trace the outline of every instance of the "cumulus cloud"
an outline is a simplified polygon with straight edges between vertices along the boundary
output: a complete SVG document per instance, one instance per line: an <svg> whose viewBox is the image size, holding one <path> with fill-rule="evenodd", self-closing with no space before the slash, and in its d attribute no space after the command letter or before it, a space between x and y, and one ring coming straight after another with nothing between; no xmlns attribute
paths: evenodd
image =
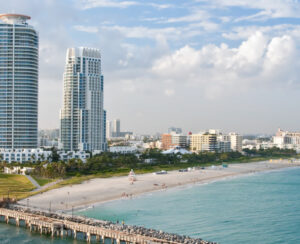
<svg viewBox="0 0 300 244"><path fill-rule="evenodd" d="M198 50L189 46L185 46L174 52L155 61L153 65L152 70L157 76L159 80L171 79L173 83L178 84L184 83L189 86L203 90L206 97L211 99L237 91L246 91L250 88L268 85L272 85L276 82L283 86L290 80L297 80L298 74L297 68L300 68L297 58L298 50L292 37L285 36L270 38L264 35L259 31L244 41L238 48L230 48L223 43L219 46L213 45L207 45Z"/></svg>

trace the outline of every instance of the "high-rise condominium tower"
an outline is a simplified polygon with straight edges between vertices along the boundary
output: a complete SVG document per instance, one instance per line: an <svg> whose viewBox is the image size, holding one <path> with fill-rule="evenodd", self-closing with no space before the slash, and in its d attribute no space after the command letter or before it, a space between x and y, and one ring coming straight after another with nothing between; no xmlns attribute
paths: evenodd
<svg viewBox="0 0 300 244"><path fill-rule="evenodd" d="M114 119L113 122L113 126L112 131L113 137L120 137L120 119Z"/></svg>
<svg viewBox="0 0 300 244"><path fill-rule="evenodd" d="M28 25L26 21L30 19L29 16L14 14L1 14L0 17L0 148L6 148L10 149L19 148L37 148L38 134L38 35L34 28Z"/></svg>
<svg viewBox="0 0 300 244"><path fill-rule="evenodd" d="M101 70L101 57L99 49L81 47L79 48L69 48L67 51L64 78L63 107L60 114L61 123L60 138L61 145L64 150L87 150L91 151L96 150L106 150L106 137L105 133L106 121L106 115L103 109L103 78Z"/></svg>

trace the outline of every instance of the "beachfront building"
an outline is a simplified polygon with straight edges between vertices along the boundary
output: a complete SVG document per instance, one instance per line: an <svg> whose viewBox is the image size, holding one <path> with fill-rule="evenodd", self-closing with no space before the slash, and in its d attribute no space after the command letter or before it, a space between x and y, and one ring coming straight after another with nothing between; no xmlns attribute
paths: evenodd
<svg viewBox="0 0 300 244"><path fill-rule="evenodd" d="M190 135L190 147L191 151L196 152L201 152L206 151L213 152L217 152L221 153L235 151L242 152L242 136L236 133L223 134L219 130L211 129L210 130L198 134L194 134Z"/></svg>
<svg viewBox="0 0 300 244"><path fill-rule="evenodd" d="M60 147L64 150L70 151L81 150L83 151L106 150L106 114L103 108L103 77L101 69L101 55L99 49L81 47L79 48L70 48L67 50L66 61L64 76L63 107L60 113Z"/></svg>
<svg viewBox="0 0 300 244"><path fill-rule="evenodd" d="M23 167L19 166L16 166L12 167L4 167L4 173L7 174L17 174L24 175L28 174L34 170L34 168L30 167Z"/></svg>
<svg viewBox="0 0 300 244"><path fill-rule="evenodd" d="M170 149L162 152L162 154L180 154L182 155L187 154L191 154L193 153L183 148L179 147L175 147L175 148Z"/></svg>
<svg viewBox="0 0 300 244"><path fill-rule="evenodd" d="M83 162L85 163L88 158L90 158L90 153L88 153L84 151L58 151L59 159L62 161L67 161L73 159L79 159Z"/></svg>
<svg viewBox="0 0 300 244"><path fill-rule="evenodd" d="M217 136L217 142L218 146L217 144L218 152L224 153L222 152L229 152L233 151L231 149L231 143L230 136L227 134L223 134L219 132L219 134Z"/></svg>
<svg viewBox="0 0 300 244"><path fill-rule="evenodd" d="M0 156L1 160L0 161L4 161L8 163L16 162L21 163L30 162L47 161L52 162L52 151L50 150L36 149L0 149ZM59 156L59 160L66 161L70 160L71 159L79 159L83 161L84 163L89 157L90 159L90 153L88 153L84 151L56 151ZM99 150L98 153L100 154L103 150Z"/></svg>
<svg viewBox="0 0 300 244"><path fill-rule="evenodd" d="M24 149L37 148L38 144L38 32L31 26L27 22L31 17L18 14L0 14L0 21L0 86L0 148L11 149Z"/></svg>
<svg viewBox="0 0 300 244"><path fill-rule="evenodd" d="M179 147L186 148L187 146L187 136L186 136L172 132L173 133L167 134L162 134L161 139L162 145L162 149L165 150L171 149L175 147Z"/></svg>
<svg viewBox="0 0 300 244"><path fill-rule="evenodd" d="M191 151L196 152L202 152L206 151L211 152L216 152L217 150L218 143L217 142L217 134L212 133L208 132L203 132L205 133L193 134L189 137L191 138L190 147Z"/></svg>
<svg viewBox="0 0 300 244"><path fill-rule="evenodd" d="M242 152L242 145L243 137L240 135L236 133L229 133L230 140L231 146L231 150L234 151Z"/></svg>
<svg viewBox="0 0 300 244"><path fill-rule="evenodd" d="M233 151L231 149L231 142L229 141L222 140L218 140L217 143L217 151L221 153L229 152Z"/></svg>
<svg viewBox="0 0 300 244"><path fill-rule="evenodd" d="M109 147L109 152L113 153L128 154L136 153L138 152L138 148L134 146L112 146L114 147Z"/></svg>
<svg viewBox="0 0 300 244"><path fill-rule="evenodd" d="M279 128L274 137L273 135L273 146L277 147L281 149L293 149L297 151L298 152L300 152L300 132L294 132L284 131Z"/></svg>
<svg viewBox="0 0 300 244"><path fill-rule="evenodd" d="M0 149L0 156L2 161L4 161L8 163L17 162L21 163L30 162L34 162L47 160L51 161L51 157L52 153L51 151L46 151L42 149Z"/></svg>

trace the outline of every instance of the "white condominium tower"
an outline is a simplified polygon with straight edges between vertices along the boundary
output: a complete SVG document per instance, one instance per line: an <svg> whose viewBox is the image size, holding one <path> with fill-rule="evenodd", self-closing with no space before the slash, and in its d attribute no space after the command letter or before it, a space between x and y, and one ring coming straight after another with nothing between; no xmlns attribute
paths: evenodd
<svg viewBox="0 0 300 244"><path fill-rule="evenodd" d="M106 114L103 108L103 78L101 70L101 55L99 49L80 47L78 48L70 48L67 50L66 61L64 76L63 107L60 113L60 141L62 149L67 150L86 150L90 151L97 150L106 150L106 135L105 131L106 123Z"/></svg>
<svg viewBox="0 0 300 244"><path fill-rule="evenodd" d="M0 14L0 148L13 149L26 149L37 148L38 140L38 35L35 29L26 23L31 17L18 14Z"/></svg>

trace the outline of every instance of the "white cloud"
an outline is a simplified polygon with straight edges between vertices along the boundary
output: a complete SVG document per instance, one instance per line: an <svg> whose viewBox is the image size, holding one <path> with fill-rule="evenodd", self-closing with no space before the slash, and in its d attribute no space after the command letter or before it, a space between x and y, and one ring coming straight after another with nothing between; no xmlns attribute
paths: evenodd
<svg viewBox="0 0 300 244"><path fill-rule="evenodd" d="M90 33L97 33L98 31L98 27L94 26L86 26L80 25L76 25L72 27L75 28L73 29L80 31Z"/></svg>
<svg viewBox="0 0 300 244"><path fill-rule="evenodd" d="M270 38L264 35L259 31L243 42L238 48L230 48L224 44L219 46L213 45L207 45L198 50L187 46L180 49L155 61L152 70L157 76L157 80L172 80L174 84L184 84L204 92L207 98L215 98L224 94L229 94L236 92L248 91L249 88L260 87L270 84L278 83L280 85L285 86L287 81L292 80L296 80L299 75L298 69L300 66L296 56L299 52L296 47L294 40L289 36L285 36Z"/></svg>
<svg viewBox="0 0 300 244"><path fill-rule="evenodd" d="M208 12L201 10L198 10L194 11L190 14L185 16L179 17L169 18L166 20L161 22L169 23L186 22L194 22L199 21L206 20L210 18L210 14L209 16Z"/></svg>
<svg viewBox="0 0 300 244"><path fill-rule="evenodd" d="M149 3L145 5L151 6L158 9L163 9L174 8L174 5L168 4L161 4L153 3Z"/></svg>
<svg viewBox="0 0 300 244"><path fill-rule="evenodd" d="M138 5L143 6L149 6L160 10L162 9L166 9L175 7L175 6L171 4L167 4L149 3L143 3L136 1L127 1L107 0L80 0L80 2L79 7L82 9L87 10L85 9L97 8L101 7L104 8L108 7L113 8L127 8L129 7Z"/></svg>
<svg viewBox="0 0 300 244"><path fill-rule="evenodd" d="M260 10L259 12L253 15L247 16L238 20L256 20L266 18L285 18L283 17L292 18L300 18L299 12L300 14L300 6L298 1L290 0L263 0L265 1L257 0L217 0L213 1L207 0L198 0L195 2L205 2L212 5L216 8L233 7L241 7L247 9L253 9Z"/></svg>
<svg viewBox="0 0 300 244"><path fill-rule="evenodd" d="M129 38L144 38L155 39L163 37L167 37L174 38L179 37L181 33L181 30L173 27L165 28L150 28L142 26L137 26L129 27L123 26L116 25L112 26L104 26L101 28L106 30L113 31L117 31L121 33L124 37Z"/></svg>
<svg viewBox="0 0 300 244"><path fill-rule="evenodd" d="M121 1L105 0L81 0L79 6L81 8L85 10L87 9L103 7L120 8L126 8L134 5L138 5L138 3L133 1Z"/></svg>

